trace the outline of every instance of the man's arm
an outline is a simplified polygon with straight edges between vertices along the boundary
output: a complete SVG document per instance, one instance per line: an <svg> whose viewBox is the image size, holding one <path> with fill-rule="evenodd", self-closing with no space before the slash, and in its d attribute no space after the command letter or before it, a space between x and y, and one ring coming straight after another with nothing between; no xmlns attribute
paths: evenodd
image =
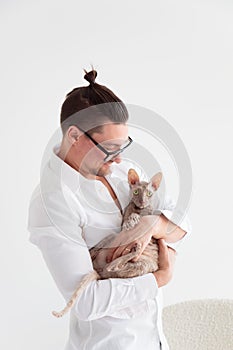
<svg viewBox="0 0 233 350"><path fill-rule="evenodd" d="M165 285L171 280L173 273L175 261L176 251L171 248L166 246L165 241L162 239L158 239L159 253L158 260L159 270L158 270L153 273L156 279L158 286L161 287Z"/></svg>
<svg viewBox="0 0 233 350"><path fill-rule="evenodd" d="M138 261L141 255L145 248L151 240L151 236L157 239L164 239L166 236L166 225L164 225L168 223L168 219L164 216L165 217L161 218L157 215L148 215L142 217L137 225L135 225L132 229L128 230L122 230L116 237L107 250L106 261L109 263L119 257L126 254L137 246L138 252L138 256L132 259L133 262ZM168 256L172 257L176 252L173 247L167 250L172 253ZM158 276L165 273L164 271L158 273ZM163 242L168 245L170 243ZM168 271L166 269L166 276ZM159 268L163 270L163 268Z"/></svg>
<svg viewBox="0 0 233 350"><path fill-rule="evenodd" d="M41 252L48 268L59 290L67 302L68 302L74 291L84 276L93 271L93 267L88 248L81 235L82 231L77 217L71 215L69 208L63 205L59 195L54 196L53 193L49 193L46 203L46 210L43 203L37 198L32 201L29 210L29 216L28 229L31 234L30 239L31 243L37 245ZM123 309L131 306L133 307L149 299L153 299L157 296L159 286L155 277L152 273L141 276L127 279L113 278L104 280L92 281L81 294L75 304L73 310L80 319L88 321L115 314L121 314ZM163 272L164 276L167 272ZM76 236L76 243L74 240Z"/></svg>
<svg viewBox="0 0 233 350"><path fill-rule="evenodd" d="M187 232L185 231L181 228L168 219L164 214L161 214L156 225L156 231L153 235L153 237L158 239L160 238L164 238L167 243L172 243L176 242L180 240L184 237Z"/></svg>
<svg viewBox="0 0 233 350"><path fill-rule="evenodd" d="M187 214L183 216L181 212L179 217L184 217L178 222L174 222L173 214L176 207L176 202L168 195L166 195L162 205L161 200L159 195L158 200L155 204L155 209L154 213L156 213L158 209L161 213L160 218L157 222L158 226L157 227L160 231L161 236L165 239L167 245L177 251L180 244L184 241L185 237L189 236L192 230L192 227L189 218ZM157 230L157 234L159 238L159 231Z"/></svg>

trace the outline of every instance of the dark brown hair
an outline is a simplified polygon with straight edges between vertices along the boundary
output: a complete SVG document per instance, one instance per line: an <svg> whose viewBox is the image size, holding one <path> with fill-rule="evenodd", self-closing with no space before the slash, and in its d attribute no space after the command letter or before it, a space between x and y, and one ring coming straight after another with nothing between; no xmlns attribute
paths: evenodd
<svg viewBox="0 0 233 350"><path fill-rule="evenodd" d="M95 80L97 73L93 68L89 73L84 69L85 74L84 79L89 82L89 86L78 87L69 92L66 96L66 98L62 105L61 109L60 122L63 134L64 135L65 133L72 124L90 133L97 132L101 132L103 124L108 123L125 124L128 119L128 112L125 105L111 90L104 86L96 83Z"/></svg>

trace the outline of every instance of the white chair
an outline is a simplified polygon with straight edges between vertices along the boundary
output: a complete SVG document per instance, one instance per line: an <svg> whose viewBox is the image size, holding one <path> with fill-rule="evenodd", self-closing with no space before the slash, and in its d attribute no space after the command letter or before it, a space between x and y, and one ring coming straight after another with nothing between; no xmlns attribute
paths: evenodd
<svg viewBox="0 0 233 350"><path fill-rule="evenodd" d="M194 300L182 302L164 307L162 316L163 320L163 330L171 350L233 350L233 300L225 299L204 299L202 300Z"/></svg>

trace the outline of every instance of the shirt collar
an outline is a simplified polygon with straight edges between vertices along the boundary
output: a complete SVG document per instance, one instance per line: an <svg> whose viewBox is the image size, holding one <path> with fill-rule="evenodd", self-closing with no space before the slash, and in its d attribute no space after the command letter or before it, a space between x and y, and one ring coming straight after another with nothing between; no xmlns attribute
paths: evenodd
<svg viewBox="0 0 233 350"><path fill-rule="evenodd" d="M49 164L50 169L57 175L61 182L61 183L65 183L73 192L75 192L79 186L80 176L85 179L80 173L65 162L57 155L60 149L61 143L57 143L53 148L50 159Z"/></svg>
<svg viewBox="0 0 233 350"><path fill-rule="evenodd" d="M52 171L57 175L60 180L61 183L65 183L73 192L76 192L81 184L84 185L82 184L88 183L88 185L93 184L97 181L99 184L99 181L94 179L90 179L86 178L76 170L70 166L70 165L65 162L57 155L60 149L61 143L62 142L60 142L53 147L52 152L50 157L49 166ZM112 176L112 173L111 173L104 177L109 180ZM114 168L113 165L115 164L112 164L112 168Z"/></svg>

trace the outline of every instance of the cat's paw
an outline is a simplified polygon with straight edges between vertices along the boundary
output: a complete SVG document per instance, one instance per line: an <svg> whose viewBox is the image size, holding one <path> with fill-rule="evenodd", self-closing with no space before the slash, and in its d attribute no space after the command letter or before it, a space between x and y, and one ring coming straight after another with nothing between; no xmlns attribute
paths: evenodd
<svg viewBox="0 0 233 350"><path fill-rule="evenodd" d="M140 219L140 215L136 213L132 213L128 218L126 222L124 222L123 226L123 230L127 230L132 229L135 225L139 223Z"/></svg>
<svg viewBox="0 0 233 350"><path fill-rule="evenodd" d="M126 221L126 223L125 221L122 227L123 230L129 230L133 228L132 224L130 222Z"/></svg>
<svg viewBox="0 0 233 350"><path fill-rule="evenodd" d="M128 219L133 221L135 225L140 221L140 215L136 213L132 213L129 217L130 218Z"/></svg>

